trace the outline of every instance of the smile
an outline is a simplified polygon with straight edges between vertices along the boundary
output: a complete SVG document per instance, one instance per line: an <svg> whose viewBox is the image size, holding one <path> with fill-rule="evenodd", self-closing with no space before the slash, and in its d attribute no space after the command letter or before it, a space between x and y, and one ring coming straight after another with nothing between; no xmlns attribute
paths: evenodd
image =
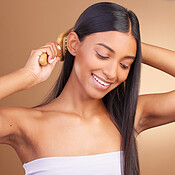
<svg viewBox="0 0 175 175"><path fill-rule="evenodd" d="M96 81L99 81L97 82L105 86L109 86L111 84L107 83L106 83L101 80L97 78L97 75L96 77L93 73L92 75Z"/></svg>
<svg viewBox="0 0 175 175"><path fill-rule="evenodd" d="M110 87L111 83L108 83L103 81L95 75L93 74L92 73L93 80L96 86L100 89L106 90L107 89Z"/></svg>

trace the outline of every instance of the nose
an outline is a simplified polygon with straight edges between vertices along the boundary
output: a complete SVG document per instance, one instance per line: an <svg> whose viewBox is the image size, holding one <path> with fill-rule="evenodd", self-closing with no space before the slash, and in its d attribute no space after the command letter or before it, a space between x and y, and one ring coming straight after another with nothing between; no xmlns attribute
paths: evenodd
<svg viewBox="0 0 175 175"><path fill-rule="evenodd" d="M117 81L118 81L118 65L117 61L113 62L115 61L112 62L112 60L110 63L106 64L106 65L103 70L103 74L104 74L107 80L113 83Z"/></svg>

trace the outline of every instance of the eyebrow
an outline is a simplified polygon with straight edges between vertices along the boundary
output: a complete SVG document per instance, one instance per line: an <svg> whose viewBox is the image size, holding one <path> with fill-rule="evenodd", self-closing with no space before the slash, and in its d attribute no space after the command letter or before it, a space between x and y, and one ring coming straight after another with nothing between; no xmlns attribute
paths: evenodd
<svg viewBox="0 0 175 175"><path fill-rule="evenodd" d="M110 51L114 54L116 53L114 50L105 44L103 43L98 43L95 45L99 45L104 47ZM134 56L126 56L124 58L136 59L135 58Z"/></svg>

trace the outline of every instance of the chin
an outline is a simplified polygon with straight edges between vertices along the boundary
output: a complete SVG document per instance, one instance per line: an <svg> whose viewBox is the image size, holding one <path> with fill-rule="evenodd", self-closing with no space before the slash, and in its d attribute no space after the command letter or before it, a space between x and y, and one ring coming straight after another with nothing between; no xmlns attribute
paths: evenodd
<svg viewBox="0 0 175 175"><path fill-rule="evenodd" d="M100 96L95 95L97 96L93 96L93 99L99 100L103 98L105 95L103 96L98 95Z"/></svg>
<svg viewBox="0 0 175 175"><path fill-rule="evenodd" d="M89 95L89 97L93 99L99 100L103 98L106 94L106 93L95 92L91 92L87 94Z"/></svg>

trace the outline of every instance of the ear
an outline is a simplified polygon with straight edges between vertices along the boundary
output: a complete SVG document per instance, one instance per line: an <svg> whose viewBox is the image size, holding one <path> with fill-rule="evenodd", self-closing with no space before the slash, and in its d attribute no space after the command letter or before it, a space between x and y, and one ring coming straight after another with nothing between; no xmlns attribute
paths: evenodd
<svg viewBox="0 0 175 175"><path fill-rule="evenodd" d="M70 53L74 56L76 56L77 47L79 46L80 42L78 36L75 32L70 32L68 36L67 37L67 48Z"/></svg>

